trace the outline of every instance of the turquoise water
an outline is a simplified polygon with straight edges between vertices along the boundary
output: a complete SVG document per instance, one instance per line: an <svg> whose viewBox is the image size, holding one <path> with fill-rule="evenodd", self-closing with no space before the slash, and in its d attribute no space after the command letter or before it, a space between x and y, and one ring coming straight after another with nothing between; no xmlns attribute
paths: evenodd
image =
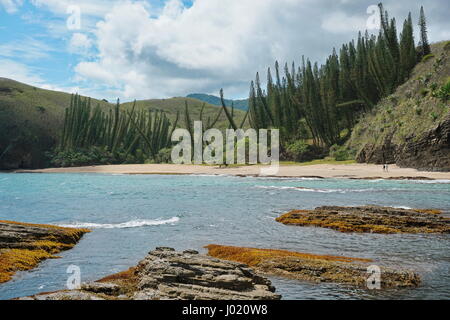
<svg viewBox="0 0 450 320"><path fill-rule="evenodd" d="M0 219L92 228L93 232L86 235L74 249L61 253L61 259L43 261L36 270L18 273L13 280L0 286L0 300L65 288L68 266L77 265L81 268L82 281L95 280L107 275L124 270L140 261L148 251L158 246L169 246L178 249L196 249L204 252L203 246L213 243L218 244L283 249L322 254L342 255L374 259L382 265L399 266L419 272L424 282L418 289L371 291L330 284L316 284L273 278L277 291L286 299L450 299L450 235L400 235L344 234L328 229L283 226L273 221L277 216L292 209L314 208L323 205L339 205L348 206L374 204L399 207L438 208L450 213L450 181L369 181L328 179L322 180L304 179L245 178L222 176L142 176L85 174L0 174Z"/></svg>

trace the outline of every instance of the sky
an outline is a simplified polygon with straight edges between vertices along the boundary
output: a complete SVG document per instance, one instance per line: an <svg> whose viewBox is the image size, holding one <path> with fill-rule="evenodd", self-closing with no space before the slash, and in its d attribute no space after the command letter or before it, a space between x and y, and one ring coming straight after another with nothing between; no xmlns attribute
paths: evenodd
<svg viewBox="0 0 450 320"><path fill-rule="evenodd" d="M0 0L0 77L5 77L46 89L77 93L100 99L130 101L136 99L167 98L195 93L217 94L222 87L227 98L247 98L250 82L258 71L264 79L267 69L277 61L281 64L301 61L302 55L314 61L323 62L333 49L355 38L360 30L378 34L376 1L354 0L100 0ZM434 42L450 39L450 0L387 0L383 2L391 17L396 17L399 31L410 10L416 25L420 6L424 6L428 21L429 41Z"/></svg>

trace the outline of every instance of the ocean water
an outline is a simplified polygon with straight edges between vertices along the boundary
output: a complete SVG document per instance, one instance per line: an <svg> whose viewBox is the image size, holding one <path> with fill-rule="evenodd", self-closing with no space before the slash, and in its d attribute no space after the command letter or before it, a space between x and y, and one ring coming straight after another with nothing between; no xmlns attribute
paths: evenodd
<svg viewBox="0 0 450 320"><path fill-rule="evenodd" d="M59 254L62 258L45 261L32 271L18 273L13 280L0 286L0 299L7 299L65 288L68 277L67 268L72 265L80 266L82 281L92 281L133 266L151 250L158 246L169 246L180 250L193 248L205 253L204 245L217 244L282 249L321 254L341 255L374 259L378 264L414 270L421 275L423 282L419 288L412 289L373 291L334 284L318 284L275 278L270 279L284 299L450 299L450 235L401 235L345 234L328 229L285 226L274 221L277 216L292 209L307 209L325 205L355 206L372 204L398 207L435 208L450 212L450 181L398 181L370 180L245 178L224 176L189 176L70 174L0 174L0 219L90 228L94 231L86 235L73 249Z"/></svg>

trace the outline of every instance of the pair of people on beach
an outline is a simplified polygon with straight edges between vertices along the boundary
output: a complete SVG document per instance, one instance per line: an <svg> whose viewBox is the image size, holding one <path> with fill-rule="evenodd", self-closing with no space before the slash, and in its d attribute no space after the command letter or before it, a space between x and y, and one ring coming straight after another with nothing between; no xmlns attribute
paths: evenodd
<svg viewBox="0 0 450 320"><path fill-rule="evenodd" d="M383 171L385 172L389 172L389 169L388 164L384 164L383 167Z"/></svg>

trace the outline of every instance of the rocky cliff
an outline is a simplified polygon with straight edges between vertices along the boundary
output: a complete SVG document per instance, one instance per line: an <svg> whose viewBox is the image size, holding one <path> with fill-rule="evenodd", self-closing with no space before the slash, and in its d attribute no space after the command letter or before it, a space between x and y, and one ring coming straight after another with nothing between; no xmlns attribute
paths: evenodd
<svg viewBox="0 0 450 320"><path fill-rule="evenodd" d="M347 145L356 155L357 161L361 163L390 164L394 163L401 167L409 167L429 171L450 171L450 46L450 42L443 42L432 46L433 53L425 58L417 65L408 81L397 89L395 93L383 100L369 113L363 116L353 130L352 136Z"/></svg>

